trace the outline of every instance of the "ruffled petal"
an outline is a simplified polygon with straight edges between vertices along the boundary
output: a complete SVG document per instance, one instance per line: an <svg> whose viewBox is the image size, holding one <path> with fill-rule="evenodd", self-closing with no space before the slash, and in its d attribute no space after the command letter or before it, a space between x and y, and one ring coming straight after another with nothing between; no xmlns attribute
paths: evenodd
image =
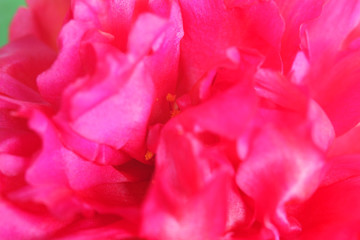
<svg viewBox="0 0 360 240"><path fill-rule="evenodd" d="M2 199L0 202L0 208L2 215L0 218L0 235L1 239L7 240L18 239L36 239L47 238L54 232L68 224L68 222L60 221L56 220L56 219L41 213L31 213L25 212L17 208L11 204L7 202Z"/></svg>
<svg viewBox="0 0 360 240"><path fill-rule="evenodd" d="M195 129L199 126L199 131L208 131L232 139L234 139L243 133L257 110L257 99L253 91L246 84L240 83L208 100L201 105L186 110L179 117L186 128Z"/></svg>
<svg viewBox="0 0 360 240"><path fill-rule="evenodd" d="M282 234L286 235L296 233L301 229L296 222L286 212L286 204L291 201L303 201L310 197L319 184L324 172L324 163L323 154L313 143L307 134L301 133L303 127L297 126L285 119L281 119L278 123L269 123L261 122L260 125L247 143L243 141L238 141L238 151L241 153L245 143L247 149L244 162L239 167L236 178L238 186L250 197L255 200L255 208L257 219L264 223L264 226L273 232L275 238L277 238Z"/></svg>
<svg viewBox="0 0 360 240"><path fill-rule="evenodd" d="M357 79L359 75L359 49L354 46L346 48L346 42L348 38L360 22L360 5L358 1L329 1L325 4L321 15L315 20L304 25L302 37L302 44L304 49L307 54L307 60L311 67L307 69L306 73L299 85L306 89L309 93L323 108L329 117L338 136L343 134L357 124L360 120L359 108L357 103L359 86Z"/></svg>
<svg viewBox="0 0 360 240"><path fill-rule="evenodd" d="M9 75L18 81L29 87L34 90L37 90L36 79L39 74L50 67L56 56L54 51L33 36L25 36L27 37L20 38L1 48L0 53L0 71Z"/></svg>
<svg viewBox="0 0 360 240"><path fill-rule="evenodd" d="M80 44L80 40L83 36L87 30L86 25L74 21L70 21L63 27L60 33L59 40L61 44L61 48L56 60L50 69L38 76L37 81L38 86L41 94L43 98L57 107L59 107L63 91L71 83L82 73L82 69L79 52Z"/></svg>
<svg viewBox="0 0 360 240"><path fill-rule="evenodd" d="M225 6L223 1L219 0L213 1L204 0L195 2L186 0L179 1L182 10L185 34L181 44L181 84L178 90L180 94L188 91L199 78L216 66L226 58L226 53L227 49L234 46L240 49L244 49L252 48L257 50L262 54L266 56L266 65L279 69L281 69L281 65L279 56L277 52L280 48L281 36L284 28L284 24L281 18L276 5L271 1L261 1L244 6L240 1L231 1Z"/></svg>
<svg viewBox="0 0 360 240"><path fill-rule="evenodd" d="M18 201L35 200L45 204L53 214L68 219L72 219L79 213L85 215L90 214L95 211L102 213L112 213L132 217L136 216L137 206L142 200L147 187L147 178L139 175L146 173L146 169L136 177L132 172L132 167L129 165L128 169L125 167L119 170L111 166L101 166L91 162L86 161L64 147L58 137L58 133L53 123L41 113L36 111L28 112L30 119L30 126L42 137L43 145L42 149L26 172L26 179L29 184L28 188L21 189L11 196ZM140 181L140 183L130 183L135 180Z"/></svg>
<svg viewBox="0 0 360 240"><path fill-rule="evenodd" d="M355 239L359 236L360 232L358 228L360 221L360 205L359 182L359 171L356 176L345 178L330 185L319 188L316 192L306 203L299 213L298 219L302 226L302 233L297 239L324 239L328 238L336 240L345 239ZM354 166L359 164L359 157L353 162ZM334 170L338 171L335 166ZM355 167L359 170L358 166Z"/></svg>
<svg viewBox="0 0 360 240"><path fill-rule="evenodd" d="M230 179L234 174L233 164L239 163L231 143L244 132L245 127L253 115L256 108L256 100L252 92L241 83L219 94L195 107L189 107L165 125L161 133L160 140L156 154L156 170L153 183L144 206L144 218L142 230L143 235L151 239L159 238L164 239L203 239L204 235L207 239L218 239L226 230L230 230L237 226L245 226L251 222L251 214L247 214L247 206L241 194ZM164 226L161 228L155 228L154 224ZM211 210L213 205L219 206L215 210ZM226 114L237 116L237 118L230 117ZM213 217L207 216L211 212Z"/></svg>
<svg viewBox="0 0 360 240"><path fill-rule="evenodd" d="M141 147L145 140L147 124L151 111L151 104L154 100L154 89L152 81L145 69L143 64L139 64L130 75L128 79L126 77L119 81L119 90L103 97L104 93L101 87L77 92L72 96L69 109L74 112L78 112L82 107L81 115L74 115L71 126L75 131L88 138L99 143L107 144L117 149L124 147L129 142L130 142L126 147L128 153L141 160L145 153ZM117 73L109 72L107 78L101 80L105 81L105 87L112 91L110 88L121 75ZM113 59L109 59L111 65L118 65ZM89 96L92 100L88 100ZM92 107L87 107L92 104Z"/></svg>
<svg viewBox="0 0 360 240"><path fill-rule="evenodd" d="M114 220L112 216L107 216L103 217L96 217L79 221L74 223L68 227L59 231L54 235L53 235L52 239L57 240L76 240L99 239L120 239L118 240L135 239L136 237L136 227L132 224L130 224L125 221Z"/></svg>
<svg viewBox="0 0 360 240"><path fill-rule="evenodd" d="M320 17L313 21L304 25L303 32L304 33L302 41L303 46L308 50L309 57L315 61L320 61L324 60L341 49L341 45L351 31L359 24L360 18L360 3L356 0L347 1L343 0L329 0L324 6Z"/></svg>
<svg viewBox="0 0 360 240"><path fill-rule="evenodd" d="M145 65L153 80L156 94L152 112L150 119L150 124L161 122L162 124L169 119L169 103L166 99L167 94L175 94L178 80L180 51L180 42L184 36L182 16L180 7L175 1L171 3L165 4L166 1L156 0L149 3L153 11L163 17L168 19L166 29L162 32L157 40L153 44L148 57L144 59Z"/></svg>
<svg viewBox="0 0 360 240"><path fill-rule="evenodd" d="M285 29L284 33L282 37L281 46L281 55L285 74L289 71L292 65L295 58L296 54L300 49L300 31L302 25L318 17L321 13L325 0L294 0L290 1L284 0L275 0L280 11L281 15L284 19L285 23Z"/></svg>
<svg viewBox="0 0 360 240"><path fill-rule="evenodd" d="M332 123L322 108L312 99L301 91L296 85L292 84L289 80L278 73L272 71L260 69L255 76L255 88L257 93L262 99L261 103L264 108L273 108L279 110L278 116L285 116L294 123L306 120L311 128L312 141L320 148L325 151L328 149L335 137L334 129Z"/></svg>
<svg viewBox="0 0 360 240"><path fill-rule="evenodd" d="M167 126L163 133L157 156L157 170L155 174L155 181L148 196L144 209L144 218L142 230L143 235L151 239L203 239L204 235L208 239L218 239L225 230L227 210L226 206L229 187L229 173L223 165L216 169L216 159L208 159L205 154L201 156L203 149L196 143L194 138L190 133L182 132L181 127L175 120L172 124ZM213 170L211 165L215 165ZM215 210L214 205L218 206Z"/></svg>

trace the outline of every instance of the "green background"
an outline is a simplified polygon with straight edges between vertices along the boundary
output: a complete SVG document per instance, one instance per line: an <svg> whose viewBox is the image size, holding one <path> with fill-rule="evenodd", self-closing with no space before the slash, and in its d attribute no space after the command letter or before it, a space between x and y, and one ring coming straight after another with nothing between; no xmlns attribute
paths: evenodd
<svg viewBox="0 0 360 240"><path fill-rule="evenodd" d="M0 46L1 46L5 45L8 40L8 30L10 22L18 7L22 5L25 5L25 0L0 0Z"/></svg>

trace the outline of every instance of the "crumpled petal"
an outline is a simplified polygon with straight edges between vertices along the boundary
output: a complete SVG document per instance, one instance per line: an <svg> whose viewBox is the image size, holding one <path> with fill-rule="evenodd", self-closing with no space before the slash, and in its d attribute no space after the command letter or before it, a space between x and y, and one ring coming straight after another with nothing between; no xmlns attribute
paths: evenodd
<svg viewBox="0 0 360 240"><path fill-rule="evenodd" d="M155 15L146 13L140 15L135 23L129 36L128 51L133 55L137 57L141 57L147 54L147 53L151 48L154 42L159 36L166 28L166 23L168 22L164 19Z"/></svg>
<svg viewBox="0 0 360 240"><path fill-rule="evenodd" d="M318 189L315 193L304 205L299 212L297 219L298 219L302 226L302 232L298 239L322 239L326 239L327 238L336 240L345 239L357 239L360 233L358 228L360 221L359 215L360 209L359 200L360 196L358 191L359 187L359 155L355 158L349 159L338 159L331 170L327 173L333 176L340 177L339 173L346 174L343 175L335 181Z"/></svg>
<svg viewBox="0 0 360 240"><path fill-rule="evenodd" d="M233 141L245 131L245 127L248 123L256 108L256 100L252 92L246 92L245 83L240 83L221 94L217 94L211 99L195 107L186 109L163 127L161 134L156 156L156 169L154 181L144 207L144 218L142 230L142 234L151 239L201 239L205 237L209 239L218 239L225 231L241 225L245 226L251 222L251 214L245 213L247 208L246 204L243 200L241 194L232 183L231 176L235 175L232 164L237 165L235 149L227 145L228 141ZM164 226L161 228L154 228L154 223ZM220 119L215 116L221 115L225 117ZM217 205L216 211L211 206ZM211 213L212 217L207 216Z"/></svg>
<svg viewBox="0 0 360 240"><path fill-rule="evenodd" d="M281 52L282 62L284 66L284 73L287 74L291 67L295 58L296 53L300 50L300 31L302 25L316 18L321 14L323 5L327 1L323 0L294 0L290 1L284 0L275 0L276 3L285 22L285 29L284 33L282 37L281 46Z"/></svg>
<svg viewBox="0 0 360 240"><path fill-rule="evenodd" d="M279 55L275 51L280 49L281 36L284 28L284 24L281 18L276 5L271 1L259 1L248 6L238 5L238 1L234 1L225 6L222 0L211 1L204 0L199 1L180 0L179 2L182 10L185 34L181 44L181 59L180 66L182 79L178 91L181 94L188 91L199 78L216 66L226 58L226 50L234 46L240 49L254 48L267 57L266 64L271 67L281 69L281 65ZM271 32L266 30L271 28Z"/></svg>
<svg viewBox="0 0 360 240"><path fill-rule="evenodd" d="M176 62L179 56L179 42L182 36L171 27L181 28L179 17L179 8L175 3L169 6L169 16L161 17L154 14L146 13L139 14L129 33L128 40L127 53L122 52L114 42L113 32L109 27L104 11L112 6L106 4L93 2L87 4L82 1L77 1L73 7L74 18L65 25L60 36L63 46L59 56L50 70L39 76L38 81L42 95L57 107L61 107L57 118L59 123L65 131L64 138L68 147L90 160L105 164L125 162L128 155L142 161L146 152L145 143L146 132L149 121L163 121L169 118L169 112L165 96L175 88L177 71ZM60 68L70 67L64 76L59 76ZM173 38L174 42L166 43L163 39L164 35ZM154 71L160 67L165 68L165 64L170 64L165 72ZM82 144L77 145L71 138L78 138ZM84 154L86 148L91 149L92 153ZM122 150L118 157L114 151ZM149 20L153 27L148 29ZM124 158L118 161L111 159ZM145 39L144 35L145 29L147 32ZM106 27L109 32L104 33ZM156 102L156 107L151 106ZM122 123L117 122L122 118ZM70 123L68 127L66 122Z"/></svg>
<svg viewBox="0 0 360 240"><path fill-rule="evenodd" d="M109 34L113 38L112 44L125 53L128 42L128 35L131 29L132 24L134 20L141 11L141 6L133 0L114 1L74 0L72 6L72 11L73 19L91 26L90 28L94 28L99 30L104 33Z"/></svg>
<svg viewBox="0 0 360 240"><path fill-rule="evenodd" d="M118 81L119 89L115 92L111 92L106 96L100 87L96 86L93 88L77 91L71 94L69 106L65 111L68 109L72 112L72 117L71 128L83 136L96 142L110 145L117 149L123 148L129 142L130 142L125 148L128 153L136 158L141 159L145 153L141 147L145 141L145 137L147 124L151 111L151 104L154 100L154 89L152 81L145 69L143 64L139 63L133 71L129 73L125 73L123 78L118 72L111 73L111 69L102 69L102 71L106 71L107 77L101 80L105 82L103 86L112 91L115 91L110 88L114 84L115 80ZM109 58L109 65L118 66L116 60ZM104 72L100 72L101 77ZM139 90L144 88L144 92Z"/></svg>
<svg viewBox="0 0 360 240"><path fill-rule="evenodd" d="M12 198L18 201L23 201L27 199L35 199L45 204L53 214L72 219L79 213L86 215L94 211L119 214L125 216L134 217L136 212L136 207L142 199L147 187L147 179L139 174L137 178L131 175L131 167L128 174L126 168L119 170L111 166L102 166L86 161L64 147L60 141L55 126L42 113L35 111L23 114L28 114L30 118L30 126L42 137L43 145L42 150L31 165L26 172L26 179L29 184L29 188L17 191L16 193L12 194ZM130 183L130 179L141 182Z"/></svg>
<svg viewBox="0 0 360 240"><path fill-rule="evenodd" d="M308 51L309 57L315 61L320 61L324 60L341 49L341 45L351 31L359 24L360 18L359 12L360 10L360 5L358 1L354 0L349 1L341 0L331 0L326 2L321 13L320 17L313 21L304 25L303 32L304 35L302 41L303 46L305 46Z"/></svg>
<svg viewBox="0 0 360 240"><path fill-rule="evenodd" d="M36 79L39 74L45 70L50 67L55 58L55 52L47 46L33 36L27 36L16 40L1 48L0 53L0 68L1 73L5 73L32 89L37 91Z"/></svg>
<svg viewBox="0 0 360 240"><path fill-rule="evenodd" d="M29 163L31 158L41 146L41 141L35 133L28 128L27 123L27 119L20 117L18 113L20 107L16 104L12 104L0 99L0 105L8 103L10 106L2 106L0 109L0 172L5 176L10 177L10 182L0 183L1 192L6 192L7 186L16 185L16 181L21 182L21 180L15 178L17 177L22 177L22 175Z"/></svg>
<svg viewBox="0 0 360 240"><path fill-rule="evenodd" d="M329 117L334 127L337 136L341 135L356 125L360 119L357 103L359 85L357 80L359 73L358 67L359 63L359 49L355 47L344 48L343 44L346 43L346 38L350 35L360 22L360 5L358 1L329 1L325 4L321 15L313 21L308 23L303 26L302 45L304 49L310 66L302 80L298 82L300 86L306 89L309 93L323 108Z"/></svg>
<svg viewBox="0 0 360 240"><path fill-rule="evenodd" d="M69 21L61 30L59 37L59 41L61 44L61 49L53 65L49 69L38 76L37 83L42 97L57 107L59 107L64 89L78 77L83 71L80 60L79 50L80 46L80 40L87 29L85 24L83 24L73 21ZM66 72L62 70L66 68Z"/></svg>
<svg viewBox="0 0 360 240"><path fill-rule="evenodd" d="M154 0L149 3L149 7L157 14L169 20L166 22L167 27L161 34L158 39L154 42L150 51L152 54L144 59L145 65L147 69L152 77L154 84L156 96L153 105L152 113L149 120L150 124L157 123L165 123L169 118L169 103L166 99L166 96L170 93L175 93L178 81L180 50L180 42L184 36L182 16L180 7L175 1L171 3L166 4L161 0Z"/></svg>
<svg viewBox="0 0 360 240"><path fill-rule="evenodd" d="M0 50L0 209L6 218L0 218L0 239L155 239L210 239L219 240L260 239L358 239L359 233L359 144L360 109L358 105L360 52L360 3L355 0L290 0L175 0L68 0L62 1L28 0L29 8L21 8L12 22L10 33L10 43Z"/></svg>
<svg viewBox="0 0 360 240"><path fill-rule="evenodd" d="M0 203L0 208L2 215L0 218L0 235L1 239L7 240L18 239L37 239L46 238L54 232L68 224L68 222L58 220L50 217L45 214L38 213L34 214L22 211L6 201L2 200Z"/></svg>
<svg viewBox="0 0 360 240"><path fill-rule="evenodd" d="M105 217L96 217L76 222L64 229L63 229L53 236L52 239L57 240L75 240L98 239L134 239L136 236L136 228L132 225L124 221L114 220L112 216L107 216Z"/></svg>
<svg viewBox="0 0 360 240"><path fill-rule="evenodd" d="M217 239L225 229L226 215L226 208L228 185L228 173L220 168L220 170L211 172L211 161L200 157L197 152L202 150L192 142L192 136L188 133L182 132L179 124L173 121L173 125L168 126L163 132L163 136L157 156L157 170L155 174L155 183L152 188L145 205L144 210L144 218L142 230L142 235L152 239L202 239L205 237L208 239ZM218 206L215 210L211 207L215 205ZM158 229L159 223L162 227Z"/></svg>
<svg viewBox="0 0 360 240"><path fill-rule="evenodd" d="M261 126L255 133L249 144L245 160L239 167L236 178L238 186L249 196L255 201L256 214L258 219L264 221L265 227L273 231L274 237L278 237L280 233L287 234L301 230L298 224L288 217L286 211L285 204L292 200L305 201L316 189L323 173L324 162L322 153L314 145L310 139L298 133L296 135L291 131L285 127L275 126L268 123ZM238 146L242 146L243 142L239 142Z"/></svg>
<svg viewBox="0 0 360 240"><path fill-rule="evenodd" d="M201 105L185 110L181 116L179 117L186 128L195 129L198 127L202 130L207 131L224 136L231 139L234 139L244 132L254 114L255 114L257 105L257 99L253 91L248 88L246 84L240 83L225 91L206 101ZM218 118L219 114L221 114L222 118Z"/></svg>
<svg viewBox="0 0 360 240"><path fill-rule="evenodd" d="M279 116L287 116L293 123L305 120L310 123L312 139L318 147L325 151L328 149L335 137L334 129L332 123L322 108L315 101L305 94L295 85L291 83L288 79L277 73L269 70L264 70L260 69L255 75L255 88L258 95L263 98L262 105L266 108L269 104L273 108L279 110Z"/></svg>

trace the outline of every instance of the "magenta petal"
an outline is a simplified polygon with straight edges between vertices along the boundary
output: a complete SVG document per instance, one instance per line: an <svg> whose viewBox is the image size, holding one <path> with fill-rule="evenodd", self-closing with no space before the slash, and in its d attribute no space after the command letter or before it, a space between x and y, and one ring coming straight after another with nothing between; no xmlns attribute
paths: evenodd
<svg viewBox="0 0 360 240"><path fill-rule="evenodd" d="M118 149L124 146L127 142L131 142L127 147L127 151L133 155L139 158L139 153L136 149L145 141L145 132L151 109L151 104L153 101L153 85L151 80L145 70L143 64L139 64L134 71L132 76L128 79L123 79L124 83L120 91L109 96L105 99L99 102L93 107L74 120L72 128L84 136L100 143L108 144ZM80 95L81 91L74 99L73 104L81 107L82 104L88 104L87 100ZM108 79L115 78L116 76L109 75ZM140 91L142 89L145 91Z"/></svg>
<svg viewBox="0 0 360 240"><path fill-rule="evenodd" d="M94 220L92 224L91 221L93 219L87 220L91 223L86 225L86 219L83 227L81 222L75 222L72 227L67 228L63 230L58 231L56 235L51 239L58 240L77 240L100 239L125 239L123 240L130 239L135 239L135 227L125 221L120 221L112 222L105 224L112 219L110 215L107 220L106 216L104 219Z"/></svg>
<svg viewBox="0 0 360 240"><path fill-rule="evenodd" d="M144 209L144 218L142 230L142 235L152 239L201 239L205 236L208 239L218 239L221 235L225 228L227 213L227 209L226 205L228 196L230 178L225 166L218 165L218 169L211 169L219 159L211 159L210 156L202 155L202 147L190 133L182 132L181 127L177 121L173 121L163 132L157 156L157 166L155 176L155 181L148 196ZM218 206L215 210L214 205Z"/></svg>
<svg viewBox="0 0 360 240"><path fill-rule="evenodd" d="M65 19L70 7L70 0L54 0L51 5L45 0L27 0L28 5L32 13L35 23L36 21L38 34L41 38L46 44L54 49L57 49L57 38L61 28L66 20ZM12 27L17 24L12 23Z"/></svg>
<svg viewBox="0 0 360 240"><path fill-rule="evenodd" d="M117 214L131 218L135 218L138 206L142 200L148 185L147 181L149 174L139 165L138 169L141 169L141 173L131 174L136 165L121 168L117 169L112 166L102 166L85 160L64 147L58 137L59 135L53 123L40 112L34 111L30 113L30 126L42 136L43 143L43 147L41 151L29 168L26 173L26 179L30 186L28 190L25 189L12 196L20 201L28 198L33 199L45 204L53 214L59 214L63 217L72 219L78 213L87 214L92 211L103 213ZM63 215L60 211L64 211Z"/></svg>
<svg viewBox="0 0 360 240"><path fill-rule="evenodd" d="M27 172L27 179L31 184L40 186L43 185L55 184L64 186L68 186L75 190L85 189L100 184L126 181L128 179L114 168L111 166L101 166L82 159L77 155L65 148L58 137L59 136L57 130L51 121L45 117L42 113L34 111L31 114L30 126L42 136L43 144L42 150Z"/></svg>
<svg viewBox="0 0 360 240"><path fill-rule="evenodd" d="M285 208L286 203L292 200L305 201L316 189L322 176L324 163L322 154L313 144L311 140L300 134L294 135L293 131L277 126L265 125L256 133L250 144L246 159L239 167L236 179L239 187L248 195L254 199L257 218L263 220L266 227L273 230L274 234L278 235L279 231L287 234L295 231L299 231L299 227L288 218Z"/></svg>
<svg viewBox="0 0 360 240"><path fill-rule="evenodd" d="M333 124L335 131L338 136L343 134L359 123L360 119L360 115L357 98L358 100L358 90L360 89L360 85L357 80L359 76L358 66L360 61L359 54L360 50L351 50L338 55L332 59L314 63L310 59L310 64L313 64L312 68L309 68L308 74L304 78L305 82L299 83L308 87L312 96L324 110ZM330 66L331 66L331 70L325 71Z"/></svg>
<svg viewBox="0 0 360 240"><path fill-rule="evenodd" d="M43 103L44 101L36 91L17 80L11 77L10 75L0 72L0 81L1 79L0 93L8 96L17 100L26 101L37 103Z"/></svg>
<svg viewBox="0 0 360 240"><path fill-rule="evenodd" d="M142 230L143 234L149 238L172 239L185 239L192 236L196 239L201 239L204 235L209 239L217 239L227 228L231 229L237 224L246 224L248 216L244 214L238 208L247 209L242 203L235 203L243 200L237 191L231 187L230 177L234 172L230 161L220 145L222 136L229 139L234 139L244 133L244 128L253 115L256 108L256 100L252 92L247 89L242 83L237 85L199 105L195 107L190 107L166 124L162 130L156 156L156 170L153 184L144 208L145 217ZM154 227L155 222L165 227L159 229ZM235 210L240 215L234 216L229 212ZM209 212L214 213L212 218L206 217ZM215 203L218 207L216 209L210 210Z"/></svg>
<svg viewBox="0 0 360 240"><path fill-rule="evenodd" d="M136 57L142 56L146 54L150 50L152 45L154 42L164 30L166 26L167 21L155 15L151 14L142 14L138 18L133 27L132 31L129 36L129 40L128 51Z"/></svg>
<svg viewBox="0 0 360 240"><path fill-rule="evenodd" d="M329 0L324 6L320 17L313 21L305 25L303 30L306 35L306 39L303 39L304 43L308 47L310 59L318 60L325 60L327 56L336 53L336 51L340 50L342 42L346 39L347 35L359 24L360 18L360 3L356 0L352 0L348 1L344 0ZM309 41L306 44L305 41Z"/></svg>
<svg viewBox="0 0 360 240"><path fill-rule="evenodd" d="M184 33L183 31L181 10L178 4L174 2L168 6L156 6L156 4L162 4L165 2L161 0L151 1L151 6L156 13L160 12L163 16L168 18L166 25L166 29L164 30L153 44L149 55L145 60L145 65L153 79L156 95L155 101L150 119L150 124L160 122L165 122L169 117L169 103L166 99L167 94L176 92L179 70L178 68L180 55L180 42L183 37Z"/></svg>
<svg viewBox="0 0 360 240"><path fill-rule="evenodd" d="M55 52L47 46L41 42L33 36L26 36L18 39L1 48L0 53L0 67L1 71L9 75L20 82L34 90L37 90L36 79L39 74L45 70L50 67L55 57Z"/></svg>
<svg viewBox="0 0 360 240"><path fill-rule="evenodd" d="M12 41L30 35L36 36L37 38L41 39L40 32L38 31L38 27L34 18L34 14L33 13L29 8L21 7L20 6L14 16L10 26L9 33L9 40Z"/></svg>
<svg viewBox="0 0 360 240"><path fill-rule="evenodd" d="M326 174L323 179L321 184L322 186L326 186L340 182L350 178L357 177L359 176L360 170L360 154L352 154L350 155L346 155L335 157L336 158L331 158L328 165Z"/></svg>
<svg viewBox="0 0 360 240"><path fill-rule="evenodd" d="M118 182L127 181L127 178L121 174L121 173L111 166L100 166L90 162L78 159L74 156L72 159L69 155L65 160L65 166L64 166L70 187L74 190L82 190L98 185Z"/></svg>
<svg viewBox="0 0 360 240"><path fill-rule="evenodd" d="M325 0L294 0L290 1L284 0L275 0L279 8L281 15L285 21L285 31L282 37L281 52L282 59L284 66L284 70L286 74L289 71L291 67L296 54L300 49L300 29L303 24L308 22L318 17L321 13Z"/></svg>
<svg viewBox="0 0 360 240"><path fill-rule="evenodd" d="M4 153L0 153L0 172L5 175L10 176L15 176L17 175L24 170L24 167L27 159L26 159L22 157Z"/></svg>
<svg viewBox="0 0 360 240"><path fill-rule="evenodd" d="M0 112L0 152L8 154L12 154L18 156L29 157L41 147L41 142L37 135L28 128L26 119L16 116L17 109L2 109Z"/></svg>
<svg viewBox="0 0 360 240"><path fill-rule="evenodd" d="M359 179L358 175L356 176L347 178L324 187L318 189L314 195L304 206L301 210L298 218L303 228L303 232L300 236L299 239L323 239L332 239L336 240L347 239L357 239L360 233L358 226L360 222L360 208Z"/></svg>
<svg viewBox="0 0 360 240"><path fill-rule="evenodd" d="M79 155L83 158L87 160L98 164L105 165L118 165L126 162L130 160L129 156L123 152L116 149L108 145L95 142L83 137L71 129L67 121L62 118L60 114L56 119L56 123L59 128L59 132L62 140L65 147L70 150Z"/></svg>
<svg viewBox="0 0 360 240"><path fill-rule="evenodd" d="M63 227L69 223L58 221L55 219L40 213L34 214L24 212L18 209L12 205L2 200L0 203L0 209L1 213L0 222L0 238L5 240L20 239L41 239L47 238L54 232Z"/></svg>
<svg viewBox="0 0 360 240"><path fill-rule="evenodd" d="M167 207L168 203L163 199L157 199L157 195L162 195L156 187L154 190L153 199L149 199L145 208L144 213L146 217L142 229L143 235L152 239L176 239L183 240L191 238L194 239L218 239L223 233L225 228L226 210L226 186L226 176L219 176L214 178L212 182L204 186L204 189L187 202L179 206L173 206L178 209L172 214L162 210L157 204L161 204L163 207ZM159 224L161 224L162 228L158 228ZM212 206L218 206L215 208Z"/></svg>
<svg viewBox="0 0 360 240"><path fill-rule="evenodd" d="M360 127L359 125L353 128L345 134L335 139L329 150L329 156L332 157L337 157L345 155L349 155L358 154L360 153Z"/></svg>
<svg viewBox="0 0 360 240"><path fill-rule="evenodd" d="M112 44L125 53L128 41L128 36L132 26L132 24L138 13L138 7L135 0L111 1L98 1L78 0L74 0L72 6L72 14L74 20L82 23L86 23L89 29L95 29L105 35L111 36L112 40Z"/></svg>
<svg viewBox="0 0 360 240"><path fill-rule="evenodd" d="M337 135L341 135L359 123L360 119L360 111L358 102L359 96L360 84L358 81L360 74L358 67L360 63L359 50L357 50L347 55L343 58L338 60L338 62L334 64L333 69L327 76L327 82L326 93L319 92L318 94L319 104L324 106L324 110L328 115L333 124L336 131ZM321 87L319 91L324 91Z"/></svg>
<svg viewBox="0 0 360 240"><path fill-rule="evenodd" d="M359 73L358 69L359 61L359 51L356 46L346 49L346 41L360 22L360 5L358 1L328 1L325 5L320 17L309 23L304 25L302 37L303 43L303 47L308 53L309 68L300 84L308 88L310 94L323 108L329 117L335 129L336 135L341 135L356 125L360 120L357 102L359 85L357 81Z"/></svg>
<svg viewBox="0 0 360 240"><path fill-rule="evenodd" d="M354 240L360 237L360 212L360 4L358 0L90 0L26 0L28 6L19 9L10 27L9 43L0 49L0 240L25 239L83 240L87 239L206 240L264 240L317 239Z"/></svg>
<svg viewBox="0 0 360 240"><path fill-rule="evenodd" d="M301 119L311 122L311 131L312 139L317 146L323 150L327 150L335 136L333 125L323 109L313 100L306 95L295 85L281 75L275 72L266 70L259 70L255 76L256 83L255 88L259 96L260 96L273 104L286 116L290 117L295 113L298 115L291 121L295 122Z"/></svg>
<svg viewBox="0 0 360 240"><path fill-rule="evenodd" d="M65 16L69 10L70 4L70 0L55 0L50 4L45 0L27 0L28 9L20 8L11 24L10 33L10 37L11 41L22 37L28 35L32 35L37 37L50 47L57 50L57 40L58 34L61 28L65 21Z"/></svg>
<svg viewBox="0 0 360 240"><path fill-rule="evenodd" d="M245 7L241 1L233 1L228 7L224 6L224 2L219 0L213 1L204 0L198 1L180 0L180 5L182 10L185 34L181 44L181 60L180 64L181 68L182 86L178 87L181 93L188 91L197 80L213 68L226 57L226 52L229 47L248 48L254 48L267 57L266 65L279 69L281 69L280 57L278 51L280 47L281 36L283 31L284 25L274 1L258 1ZM240 2L240 7L237 6L237 2Z"/></svg>
<svg viewBox="0 0 360 240"><path fill-rule="evenodd" d="M57 184L62 185L66 185L67 179L64 169L63 156L63 152L61 144L57 137L57 133L56 132L51 124L45 116L38 112L33 112L30 122L30 126L42 136L43 144L42 151L40 155L36 159L36 160L28 170L26 174L26 178L31 184L38 185Z"/></svg>
<svg viewBox="0 0 360 240"><path fill-rule="evenodd" d="M224 92L217 95L211 99L196 107L184 111L182 115L179 116L180 122L181 120L186 127L194 126L200 127L198 131L205 130L231 138L235 138L242 134L250 120L256 112L257 100L253 91L245 86L247 84L237 84L237 85Z"/></svg>
<svg viewBox="0 0 360 240"><path fill-rule="evenodd" d="M82 70L79 53L80 44L80 40L86 30L86 25L74 21L70 21L63 27L60 34L59 39L61 43L61 48L56 60L50 69L38 76L37 81L38 86L41 94L45 99L56 106L59 106L62 94L65 88L78 77ZM67 71L63 71L64 68Z"/></svg>

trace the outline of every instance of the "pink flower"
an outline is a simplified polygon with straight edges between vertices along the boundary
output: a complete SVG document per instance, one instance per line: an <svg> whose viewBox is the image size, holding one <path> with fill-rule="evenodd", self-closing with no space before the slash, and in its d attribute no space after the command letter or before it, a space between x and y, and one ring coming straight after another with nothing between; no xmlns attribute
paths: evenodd
<svg viewBox="0 0 360 240"><path fill-rule="evenodd" d="M359 236L360 211L359 178L359 136L360 109L358 104L359 76L360 2L355 0L304 1L294 0L215 0L87 1L83 0L61 1L29 0L28 7L18 9L10 28L9 44L0 49L0 208L0 239L7 239L221 239L228 240L251 239L354 239Z"/></svg>

